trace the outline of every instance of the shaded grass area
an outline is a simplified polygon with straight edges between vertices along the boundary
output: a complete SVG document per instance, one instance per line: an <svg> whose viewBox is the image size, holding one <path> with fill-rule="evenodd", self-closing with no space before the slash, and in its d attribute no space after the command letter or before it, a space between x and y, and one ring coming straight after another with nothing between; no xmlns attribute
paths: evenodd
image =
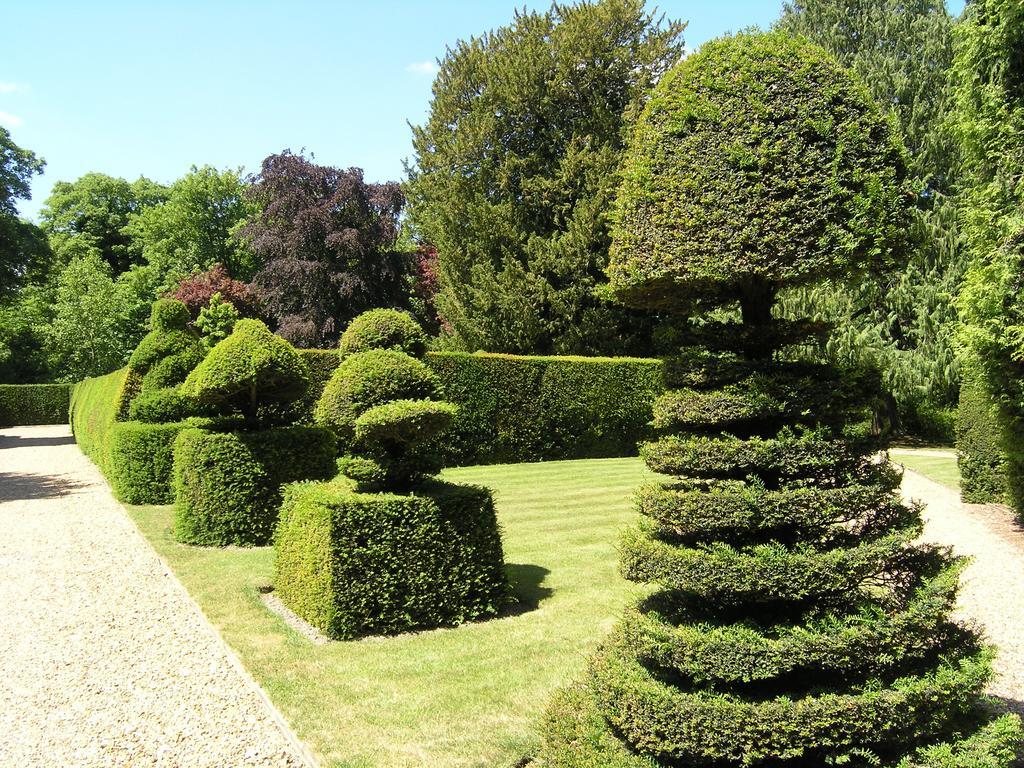
<svg viewBox="0 0 1024 768"><path fill-rule="evenodd" d="M911 449L895 449L889 452L891 460L936 482L956 491L960 490L960 474L955 455L949 456L937 456L925 449L918 451Z"/></svg>
<svg viewBox="0 0 1024 768"><path fill-rule="evenodd" d="M637 588L618 576L616 544L620 530L634 518L630 496L637 485L653 476L637 458L458 468L443 473L446 480L490 486L495 492L508 569L521 605L504 618L455 628L396 637L314 645L264 606L259 591L272 583L272 549L202 549L177 544L171 537L172 507L128 507L130 514L297 732L325 765L353 767L432 766L513 766L535 747L537 722L555 688L579 676L586 656L609 630Z"/></svg>

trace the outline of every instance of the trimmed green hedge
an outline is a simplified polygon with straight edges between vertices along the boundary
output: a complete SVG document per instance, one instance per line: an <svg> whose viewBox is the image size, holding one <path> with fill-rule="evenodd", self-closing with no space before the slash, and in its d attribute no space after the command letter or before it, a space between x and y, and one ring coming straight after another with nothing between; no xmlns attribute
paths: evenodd
<svg viewBox="0 0 1024 768"><path fill-rule="evenodd" d="M458 406L458 414L445 433L440 449L446 466L636 455L638 441L647 436L654 400L665 390L660 359L519 356L487 353L427 352L424 361L435 373L443 399ZM334 350L299 350L312 371L310 389L295 420L309 424L313 408L341 358Z"/></svg>
<svg viewBox="0 0 1024 768"><path fill-rule="evenodd" d="M109 451L110 433L115 422L126 416L128 405L138 383L127 366L104 376L86 379L73 386L70 403L70 421L73 434L81 449L105 474L109 474Z"/></svg>
<svg viewBox="0 0 1024 768"><path fill-rule="evenodd" d="M0 384L0 428L16 426L54 424L64 424L68 421L72 384Z"/></svg>
<svg viewBox="0 0 1024 768"><path fill-rule="evenodd" d="M970 503L1008 503L1008 474L1007 460L1000 442L1001 431L992 398L976 375L966 375L962 384L956 426L958 460L961 476L961 494L963 501Z"/></svg>
<svg viewBox="0 0 1024 768"><path fill-rule="evenodd" d="M299 484L287 489L275 541L275 591L287 606L329 636L343 640L367 634L393 634L409 630L447 626L496 615L509 594L504 568L500 535L490 492L483 488L434 482L417 489L416 494L356 494L344 480L335 483Z"/></svg>
<svg viewBox="0 0 1024 768"><path fill-rule="evenodd" d="M214 432L193 428L180 431L173 447L173 472L175 496L175 537L185 543L216 546L234 545L259 546L269 543L277 521L282 485L301 480L328 479L337 473L335 439L329 430L313 427L294 426L247 432Z"/></svg>

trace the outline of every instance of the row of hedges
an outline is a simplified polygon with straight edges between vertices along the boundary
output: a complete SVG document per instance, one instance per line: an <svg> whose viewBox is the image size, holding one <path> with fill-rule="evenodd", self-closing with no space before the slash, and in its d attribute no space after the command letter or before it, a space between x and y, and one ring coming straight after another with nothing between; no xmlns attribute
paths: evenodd
<svg viewBox="0 0 1024 768"><path fill-rule="evenodd" d="M54 424L64 424L68 420L71 392L71 384L0 384L0 428L18 426Z"/></svg>
<svg viewBox="0 0 1024 768"><path fill-rule="evenodd" d="M636 443L646 435L654 401L664 388L661 361L650 359L520 356L484 353L428 353L424 360L437 377L443 399L458 405L458 415L445 435L441 451L446 465L459 465L636 455ZM307 402L315 403L339 359L335 353L318 350L301 350L314 375Z"/></svg>
<svg viewBox="0 0 1024 768"><path fill-rule="evenodd" d="M126 414L132 390L132 379L127 366L106 375L87 379L74 385L70 401L70 422L73 434L82 451L107 475L109 470L109 453L110 434L115 422Z"/></svg>

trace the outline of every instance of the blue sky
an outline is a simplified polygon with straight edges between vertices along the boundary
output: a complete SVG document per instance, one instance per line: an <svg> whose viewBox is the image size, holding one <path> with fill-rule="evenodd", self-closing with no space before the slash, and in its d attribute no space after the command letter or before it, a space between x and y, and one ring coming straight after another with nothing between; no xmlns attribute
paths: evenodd
<svg viewBox="0 0 1024 768"><path fill-rule="evenodd" d="M16 142L47 159L47 170L33 185L33 199L20 207L23 214L33 218L56 180L72 180L91 170L132 179L144 175L166 184L185 173L192 164L256 169L264 156L286 148L311 150L321 163L363 167L369 180L400 179L403 159L411 155L411 137L407 122L422 123L428 107L434 60L458 40L507 23L524 3L507 0L399 0L315 2L219 1L139 2L20 0L4 7L5 42L0 50L0 123L10 130ZM752 25L769 26L779 13L782 0L663 0L656 5L670 17L690 21L685 40L690 49L717 35ZM951 11L959 13L964 0L950 0ZM525 2L527 8L544 8L549 2Z"/></svg>

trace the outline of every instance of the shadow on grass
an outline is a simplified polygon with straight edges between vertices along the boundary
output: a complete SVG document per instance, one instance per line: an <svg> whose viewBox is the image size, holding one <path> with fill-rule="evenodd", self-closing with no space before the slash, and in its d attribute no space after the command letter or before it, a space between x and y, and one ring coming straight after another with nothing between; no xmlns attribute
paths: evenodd
<svg viewBox="0 0 1024 768"><path fill-rule="evenodd" d="M37 437L27 437L7 435L0 435L0 449L38 447L71 445L75 444L75 439L71 436Z"/></svg>
<svg viewBox="0 0 1024 768"><path fill-rule="evenodd" d="M88 484L60 475L48 475L24 473L0 473L0 501L8 501L53 498L64 496L76 492Z"/></svg>
<svg viewBox="0 0 1024 768"><path fill-rule="evenodd" d="M543 601L553 594L553 590L542 585L551 570L534 564L519 564L507 563L505 569L512 586L512 593L515 601L502 615L506 616L523 614L537 609Z"/></svg>

